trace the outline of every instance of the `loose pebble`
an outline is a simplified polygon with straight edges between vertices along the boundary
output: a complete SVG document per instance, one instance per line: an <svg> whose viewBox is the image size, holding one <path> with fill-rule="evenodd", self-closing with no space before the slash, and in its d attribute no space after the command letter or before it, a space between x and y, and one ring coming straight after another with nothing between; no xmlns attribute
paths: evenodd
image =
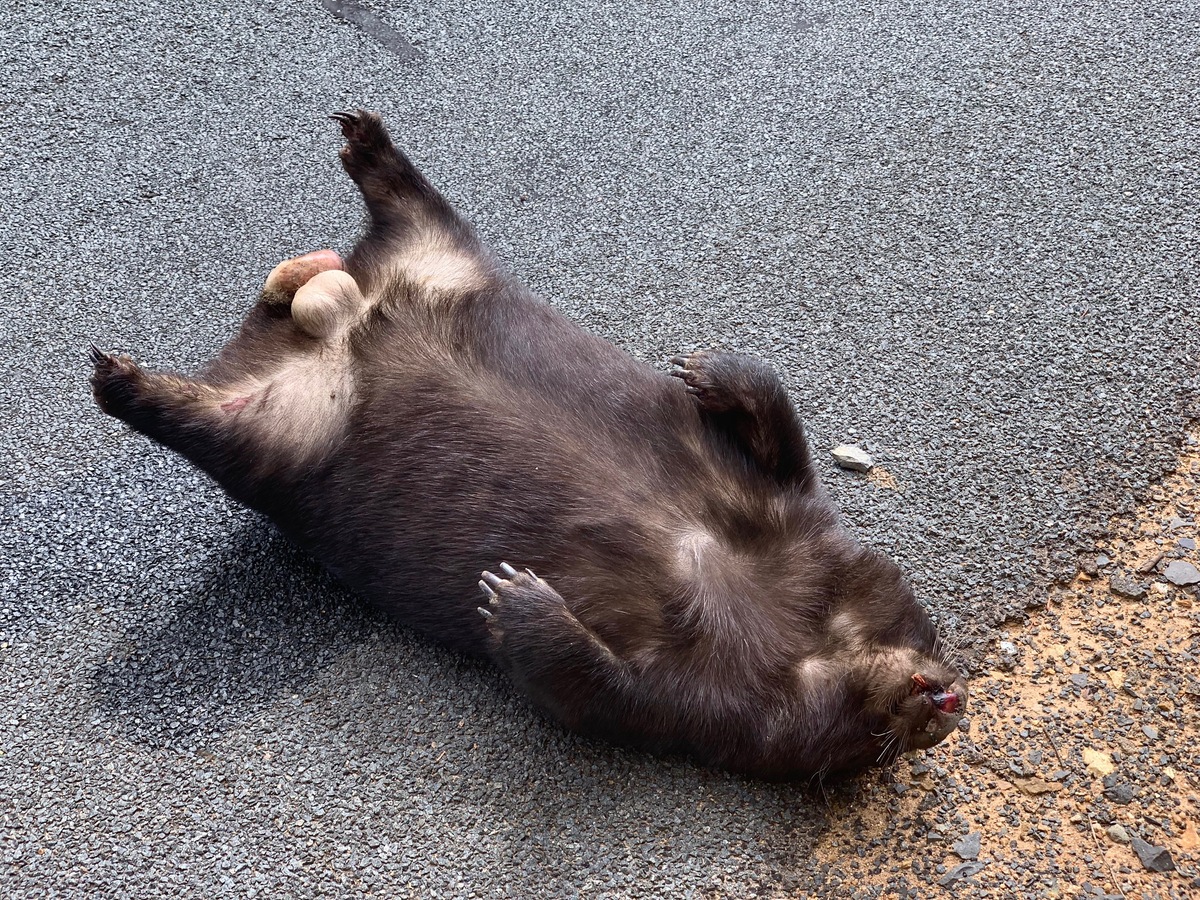
<svg viewBox="0 0 1200 900"><path fill-rule="evenodd" d="M1179 586L1185 586L1200 583L1200 570L1194 565L1189 562L1178 560L1173 560L1164 568L1163 577L1172 584Z"/></svg>
<svg viewBox="0 0 1200 900"><path fill-rule="evenodd" d="M843 444L834 448L831 453L837 465L845 469L858 472L868 472L874 464L871 455L861 448L855 445Z"/></svg>
<svg viewBox="0 0 1200 900"><path fill-rule="evenodd" d="M1127 576L1114 576L1109 579L1110 590L1116 595L1128 599L1139 600L1145 597L1147 592L1147 586Z"/></svg>
<svg viewBox="0 0 1200 900"><path fill-rule="evenodd" d="M1161 846L1149 844L1136 836L1131 836L1131 842L1134 850L1139 860L1145 868L1151 871L1161 873L1175 870L1175 865L1169 850Z"/></svg>
<svg viewBox="0 0 1200 900"><path fill-rule="evenodd" d="M973 860L978 857L981 847L981 832L976 831L968 834L959 839L952 847L954 853L964 860Z"/></svg>

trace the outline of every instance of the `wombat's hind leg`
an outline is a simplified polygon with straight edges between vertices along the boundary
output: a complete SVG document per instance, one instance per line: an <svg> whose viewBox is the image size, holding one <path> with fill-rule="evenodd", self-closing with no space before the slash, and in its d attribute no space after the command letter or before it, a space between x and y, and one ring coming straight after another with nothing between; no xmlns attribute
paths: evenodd
<svg viewBox="0 0 1200 900"><path fill-rule="evenodd" d="M176 415L178 410L198 404L218 406L222 393L209 385L172 375L144 370L128 356L104 353L92 344L89 355L94 368L91 383L94 398L102 410L156 439L161 440L154 432L164 421Z"/></svg>
<svg viewBox="0 0 1200 900"><path fill-rule="evenodd" d="M403 153L395 147L379 115L360 110L354 113L340 112L329 117L339 123L347 142L339 154L344 168L360 189L372 220L372 231L391 232L414 224L421 227L425 218L431 217L449 222L456 218L451 206Z"/></svg>
<svg viewBox="0 0 1200 900"><path fill-rule="evenodd" d="M104 353L93 345L89 355L94 368L91 382L94 398L104 412L122 420L135 430L183 455L219 480L225 475L229 460L229 432L221 420L237 412L249 401L229 391L175 375L144 370L127 356Z"/></svg>

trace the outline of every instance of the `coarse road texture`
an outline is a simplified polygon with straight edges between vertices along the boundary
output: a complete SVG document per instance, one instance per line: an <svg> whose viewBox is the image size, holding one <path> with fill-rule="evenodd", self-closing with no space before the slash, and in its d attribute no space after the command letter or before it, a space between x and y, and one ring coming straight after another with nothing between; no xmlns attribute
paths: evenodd
<svg viewBox="0 0 1200 900"><path fill-rule="evenodd" d="M1200 98L1195 4L685 2L660 9L594 0L581 4L394 2L46 3L18 0L0 18L3 255L0 468L0 896L534 897L939 896L937 863L977 822L954 817L962 781L933 781L906 837L882 848L886 880L853 871L856 785L819 793L749 781L576 739L541 718L491 670L430 647L360 605L273 532L177 459L98 413L86 390L86 344L129 349L151 366L195 368L230 335L276 261L319 246L351 247L362 207L335 159L341 139L326 113L360 106L382 112L399 140L519 274L576 320L658 366L676 352L710 344L764 355L785 374L848 524L896 559L982 679L996 643L1095 555L1109 524L1173 466L1197 394ZM1053 860L995 863L962 883L1012 883L1012 896L1079 893L1119 890L1099 855L1057 873ZM1148 843L1171 847L1180 870L1146 882L1163 897L1188 891L1196 870L1169 818L1128 823ZM829 448L865 442L883 468L873 479L832 469ZM932 766L998 745L978 727L923 757ZM1013 804L1003 820L1025 835L1078 825ZM1126 713L1093 720L1095 746L1116 746ZM1156 671L1156 691L1186 699L1188 671ZM1195 801L1196 757L1182 752L1169 766ZM1083 759L1069 757L1070 778L1088 777Z"/></svg>

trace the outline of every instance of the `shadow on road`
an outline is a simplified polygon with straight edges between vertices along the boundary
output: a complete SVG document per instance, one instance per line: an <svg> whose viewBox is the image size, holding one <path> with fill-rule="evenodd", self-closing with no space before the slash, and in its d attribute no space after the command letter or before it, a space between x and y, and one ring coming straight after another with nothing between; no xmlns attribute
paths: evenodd
<svg viewBox="0 0 1200 900"><path fill-rule="evenodd" d="M379 629L391 627L323 572L311 558L290 544L265 522L251 522L232 539L193 595L183 601L167 622L114 646L93 676L98 703L136 742L185 750L225 731L261 706L300 691L329 664Z"/></svg>

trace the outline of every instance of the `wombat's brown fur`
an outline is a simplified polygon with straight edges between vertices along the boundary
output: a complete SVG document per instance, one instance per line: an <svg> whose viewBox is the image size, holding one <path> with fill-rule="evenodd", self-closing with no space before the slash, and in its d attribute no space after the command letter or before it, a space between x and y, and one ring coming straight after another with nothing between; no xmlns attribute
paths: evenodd
<svg viewBox="0 0 1200 900"><path fill-rule="evenodd" d="M376 115L336 115L347 140L341 161L362 192L370 217L367 233L345 262L326 250L280 264L236 337L196 379L151 372L122 357L94 352L94 393L102 409L193 461L240 501L265 513L346 583L441 643L490 658L541 706L572 729L661 751L684 751L707 763L772 778L852 770L940 741L956 725L966 700L965 682L942 654L935 630L894 563L862 547L842 527L814 472L802 429L778 377L764 364L739 355L703 351L679 360L670 378L573 325L505 272L467 224L394 145Z"/></svg>

